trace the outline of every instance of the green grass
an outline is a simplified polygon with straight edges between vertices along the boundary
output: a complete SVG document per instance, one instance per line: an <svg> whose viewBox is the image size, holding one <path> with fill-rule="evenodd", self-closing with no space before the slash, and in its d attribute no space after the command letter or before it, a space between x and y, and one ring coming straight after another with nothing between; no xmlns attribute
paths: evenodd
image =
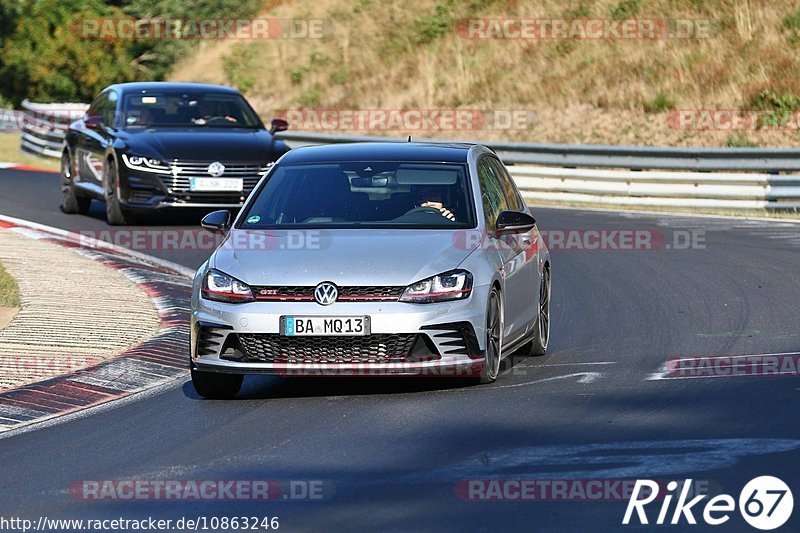
<svg viewBox="0 0 800 533"><path fill-rule="evenodd" d="M659 92L652 100L645 102L644 107L646 113L656 113L674 109L675 105L674 101L664 92Z"/></svg>
<svg viewBox="0 0 800 533"><path fill-rule="evenodd" d="M19 291L17 283L5 270L0 263L0 307L19 307L20 302L19 295Z"/></svg>
<svg viewBox="0 0 800 533"><path fill-rule="evenodd" d="M39 157L20 152L20 132L2 132L0 135L0 162L9 162L39 167L52 170L58 170L60 162L56 159Z"/></svg>

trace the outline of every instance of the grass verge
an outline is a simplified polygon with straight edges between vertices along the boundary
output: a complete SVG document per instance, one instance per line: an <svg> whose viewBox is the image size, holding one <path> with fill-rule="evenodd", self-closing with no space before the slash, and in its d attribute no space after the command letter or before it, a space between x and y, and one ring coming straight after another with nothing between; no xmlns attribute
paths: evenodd
<svg viewBox="0 0 800 533"><path fill-rule="evenodd" d="M21 151L20 146L21 141L19 132L2 132L0 135L0 162L7 162L38 167L55 171L59 170L60 163L57 159L40 157L30 155Z"/></svg>
<svg viewBox="0 0 800 533"><path fill-rule="evenodd" d="M5 307L15 308L19 306L20 303L19 290L16 280L7 273L0 263L0 308Z"/></svg>

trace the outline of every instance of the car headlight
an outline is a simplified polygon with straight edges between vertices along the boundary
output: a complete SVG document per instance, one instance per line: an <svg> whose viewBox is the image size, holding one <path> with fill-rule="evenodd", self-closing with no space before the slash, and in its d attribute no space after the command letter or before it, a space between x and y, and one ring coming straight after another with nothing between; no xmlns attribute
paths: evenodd
<svg viewBox="0 0 800 533"><path fill-rule="evenodd" d="M169 165L161 160L134 155L122 154L122 158L126 166L132 169L146 172L163 173L169 173Z"/></svg>
<svg viewBox="0 0 800 533"><path fill-rule="evenodd" d="M473 279L471 274L464 270L453 270L417 282L407 287L400 298L401 302L428 303L467 299L471 292Z"/></svg>
<svg viewBox="0 0 800 533"><path fill-rule="evenodd" d="M252 290L250 286L220 271L214 269L210 269L204 278L202 292L203 297L210 300L232 303L241 303L253 301L255 300Z"/></svg>

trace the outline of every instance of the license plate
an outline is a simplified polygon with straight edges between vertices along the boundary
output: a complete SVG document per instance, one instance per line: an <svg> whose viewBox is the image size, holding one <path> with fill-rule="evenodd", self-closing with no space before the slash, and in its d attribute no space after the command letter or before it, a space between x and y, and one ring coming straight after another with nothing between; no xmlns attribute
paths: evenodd
<svg viewBox="0 0 800 533"><path fill-rule="evenodd" d="M282 316L280 322L281 335L288 336L361 336L369 334L370 326L369 316L339 316L335 317L317 316Z"/></svg>
<svg viewBox="0 0 800 533"><path fill-rule="evenodd" d="M241 192L243 189L243 178L190 178L190 191L204 191L215 192L228 191Z"/></svg>

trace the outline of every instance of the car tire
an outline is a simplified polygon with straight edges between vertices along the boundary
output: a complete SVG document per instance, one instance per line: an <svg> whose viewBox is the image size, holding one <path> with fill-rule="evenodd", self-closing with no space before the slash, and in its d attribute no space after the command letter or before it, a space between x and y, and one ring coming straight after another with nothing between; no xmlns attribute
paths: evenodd
<svg viewBox="0 0 800 533"><path fill-rule="evenodd" d="M201 396L207 399L233 399L238 393L242 385L244 376L239 374L230 374L207 372L199 371L195 369L191 369L191 380L196 392Z"/></svg>
<svg viewBox="0 0 800 533"><path fill-rule="evenodd" d="M486 318L486 346L484 352L484 362L480 377L480 382L484 384L492 383L496 380L499 373L502 350L503 314L503 309L502 296L500 291L496 286L492 286L488 300Z"/></svg>
<svg viewBox="0 0 800 533"><path fill-rule="evenodd" d="M124 225L128 224L130 218L120 204L117 194L117 170L116 165L113 160L109 159L106 163L104 168L106 215L107 222L111 225Z"/></svg>
<svg viewBox="0 0 800 533"><path fill-rule="evenodd" d="M549 343L550 331L550 323L551 281L550 267L546 265L543 271L539 294L539 309L533 334L533 338L531 344L530 355L537 356L541 356L545 354Z"/></svg>
<svg viewBox="0 0 800 533"><path fill-rule="evenodd" d="M61 197L62 195L61 208L62 212L69 214L87 214L91 203L90 198L78 194L75 189L73 181L73 168L69 152L65 150L62 155L61 160Z"/></svg>

